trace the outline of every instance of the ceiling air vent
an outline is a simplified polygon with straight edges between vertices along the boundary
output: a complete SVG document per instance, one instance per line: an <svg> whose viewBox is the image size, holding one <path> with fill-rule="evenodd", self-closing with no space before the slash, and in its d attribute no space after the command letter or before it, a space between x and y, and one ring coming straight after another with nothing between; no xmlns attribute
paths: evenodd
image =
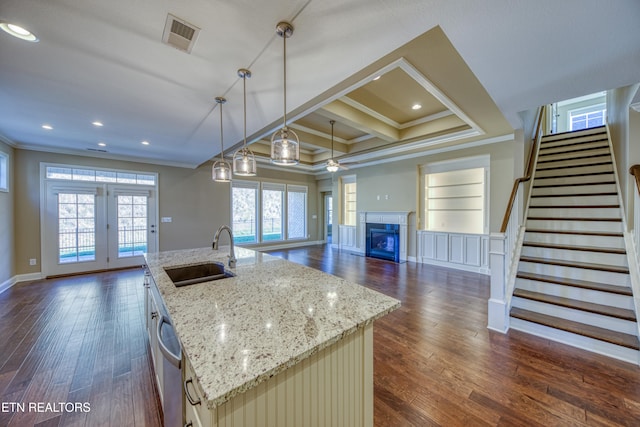
<svg viewBox="0 0 640 427"><path fill-rule="evenodd" d="M187 22L168 13L163 35L163 42L177 49L190 53L196 40L200 30L199 28Z"/></svg>

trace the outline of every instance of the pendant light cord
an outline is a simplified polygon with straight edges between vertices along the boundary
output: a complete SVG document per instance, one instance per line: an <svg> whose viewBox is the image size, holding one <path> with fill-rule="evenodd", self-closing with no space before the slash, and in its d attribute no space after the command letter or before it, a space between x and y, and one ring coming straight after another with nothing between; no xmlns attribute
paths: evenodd
<svg viewBox="0 0 640 427"><path fill-rule="evenodd" d="M247 102L246 99L246 73L243 73L242 77L243 79L243 91L244 105L243 109L244 125L244 138L243 149L246 149L247 142L246 135L247 122L246 117L247 108L246 107Z"/></svg>
<svg viewBox="0 0 640 427"><path fill-rule="evenodd" d="M286 77L287 73L286 64L286 41L287 37L286 30L283 36L284 47L283 64L284 73L283 71L284 80L283 78L284 94L284 113L283 117L284 121L283 126L286 127L287 123L287 116L286 118L287 110L287 98Z"/></svg>
<svg viewBox="0 0 640 427"><path fill-rule="evenodd" d="M221 157L221 161L224 162L224 154L223 135L223 126L222 128L223 122L222 107L222 103L219 104L220 108L220 133L221 151L220 155Z"/></svg>

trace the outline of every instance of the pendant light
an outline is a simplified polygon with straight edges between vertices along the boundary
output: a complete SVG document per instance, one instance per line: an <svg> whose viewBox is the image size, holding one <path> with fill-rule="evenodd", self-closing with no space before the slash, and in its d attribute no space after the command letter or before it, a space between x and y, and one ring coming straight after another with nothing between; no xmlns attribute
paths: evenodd
<svg viewBox="0 0 640 427"><path fill-rule="evenodd" d="M231 166L224 158L223 130L222 111L222 106L227 100L223 97L216 97L215 100L218 103L220 112L220 146L221 144L220 160L216 161L213 165L212 172L212 177L213 181L218 182L231 182Z"/></svg>
<svg viewBox="0 0 640 427"><path fill-rule="evenodd" d="M294 165L299 163L300 154L299 149L299 139L295 132L287 127L287 120L286 115L287 111L286 102L286 39L290 37L293 33L293 26L289 23L284 21L277 24L276 29L276 33L283 38L284 46L284 106L283 127L274 133L271 139L271 162L278 165Z"/></svg>
<svg viewBox="0 0 640 427"><path fill-rule="evenodd" d="M239 69L237 75L243 79L244 107L244 140L243 147L234 153L233 160L233 174L241 176L255 176L257 173L257 169L255 156L252 151L248 149L247 145L246 130L246 79L251 77L251 72L247 69Z"/></svg>
<svg viewBox="0 0 640 427"><path fill-rule="evenodd" d="M336 172L339 168L339 164L334 159L334 126L335 122L334 120L330 120L331 128L331 156L329 160L327 161L326 166L327 171L332 172L330 173Z"/></svg>

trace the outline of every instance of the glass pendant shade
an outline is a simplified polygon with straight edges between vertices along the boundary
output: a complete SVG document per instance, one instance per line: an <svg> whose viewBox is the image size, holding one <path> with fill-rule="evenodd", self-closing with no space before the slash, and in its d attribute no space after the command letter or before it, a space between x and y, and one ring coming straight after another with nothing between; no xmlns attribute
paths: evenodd
<svg viewBox="0 0 640 427"><path fill-rule="evenodd" d="M296 133L287 127L286 86L286 39L290 37L293 33L293 26L287 22L279 22L276 27L276 31L277 35L283 38L284 52L283 58L284 70L283 75L284 103L283 127L274 133L271 139L271 163L286 166L291 165L295 165L299 163L300 155L300 146L299 139Z"/></svg>
<svg viewBox="0 0 640 427"><path fill-rule="evenodd" d="M257 176L257 166L255 156L252 151L247 148L246 133L246 79L251 77L251 72L247 69L239 69L238 74L243 80L244 108L244 140L243 147L235 152L233 158L233 174L240 176Z"/></svg>
<svg viewBox="0 0 640 427"><path fill-rule="evenodd" d="M298 163L300 155L299 152L299 139L296 133L292 130L285 126L273 134L271 141L271 159L272 163L280 165L294 165Z"/></svg>
<svg viewBox="0 0 640 427"><path fill-rule="evenodd" d="M226 161L222 160L223 161L219 160L214 163L212 170L212 179L216 182L231 182L232 178L231 173L231 168L230 164Z"/></svg>
<svg viewBox="0 0 640 427"><path fill-rule="evenodd" d="M237 151L234 155L233 160L233 174L241 176L255 176L257 173L257 167L255 157L253 153L248 148L244 147Z"/></svg>
<svg viewBox="0 0 640 427"><path fill-rule="evenodd" d="M212 168L212 177L213 181L218 182L231 182L232 179L231 174L231 165L224 158L223 130L222 113L222 106L226 101L226 99L222 97L216 97L215 100L218 103L220 111L220 147L221 145L220 160L215 161Z"/></svg>

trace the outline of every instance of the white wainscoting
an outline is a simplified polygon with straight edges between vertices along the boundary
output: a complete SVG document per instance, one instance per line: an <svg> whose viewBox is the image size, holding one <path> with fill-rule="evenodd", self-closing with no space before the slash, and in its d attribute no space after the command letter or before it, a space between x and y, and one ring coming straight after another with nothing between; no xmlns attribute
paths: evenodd
<svg viewBox="0 0 640 427"><path fill-rule="evenodd" d="M339 225L339 241L340 249L348 250L353 251L358 251L357 228L356 226Z"/></svg>
<svg viewBox="0 0 640 427"><path fill-rule="evenodd" d="M480 273L490 275L489 262L489 236L480 234L467 234L429 231L421 230L417 232L417 262L436 265Z"/></svg>

